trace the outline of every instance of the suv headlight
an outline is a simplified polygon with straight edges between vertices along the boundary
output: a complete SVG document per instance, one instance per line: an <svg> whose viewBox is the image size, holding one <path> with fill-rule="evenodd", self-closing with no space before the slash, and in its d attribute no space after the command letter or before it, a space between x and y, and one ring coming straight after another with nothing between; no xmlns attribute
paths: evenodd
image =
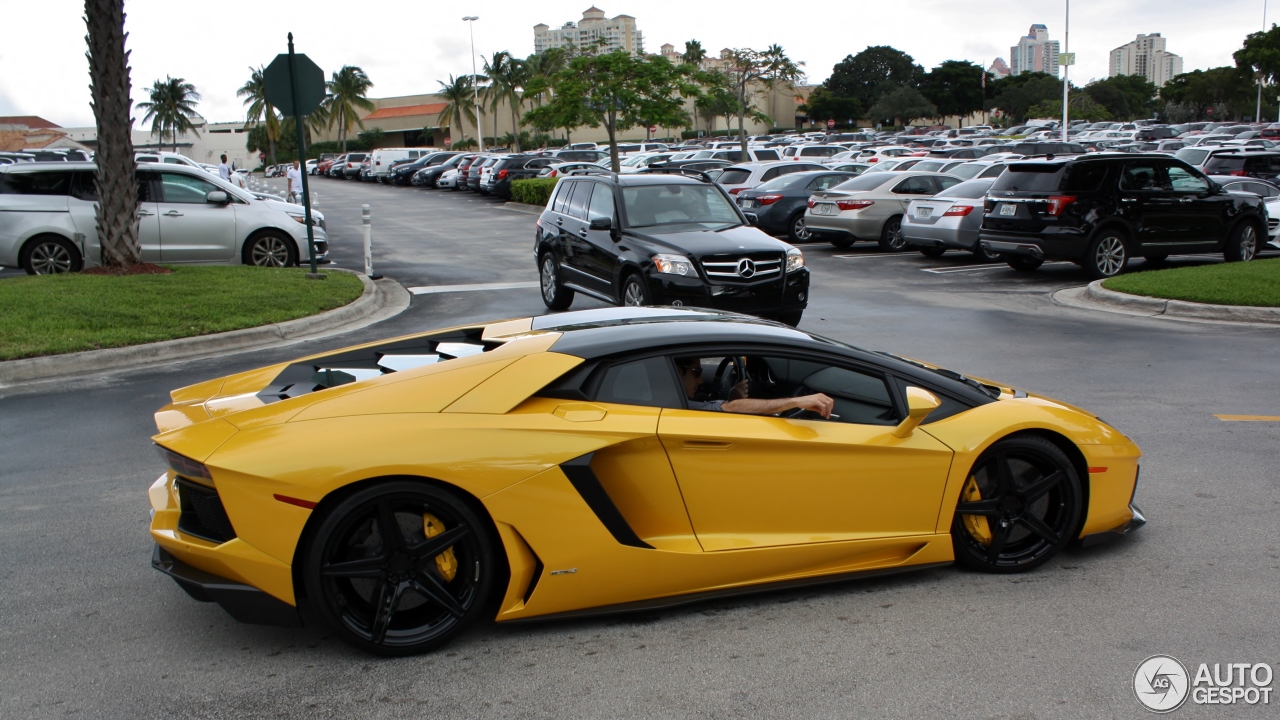
<svg viewBox="0 0 1280 720"><path fill-rule="evenodd" d="M667 254L657 254L653 259L656 267L659 273L687 276L694 275L695 273L692 263L687 257L681 255Z"/></svg>
<svg viewBox="0 0 1280 720"><path fill-rule="evenodd" d="M786 272L789 273L799 270L805 266L804 256L798 248L792 247L787 250L786 259Z"/></svg>

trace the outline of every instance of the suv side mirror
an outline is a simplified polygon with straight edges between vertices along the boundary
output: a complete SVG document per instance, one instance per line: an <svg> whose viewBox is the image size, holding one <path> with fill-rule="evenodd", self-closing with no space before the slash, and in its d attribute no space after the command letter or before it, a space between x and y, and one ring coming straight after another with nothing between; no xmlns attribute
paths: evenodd
<svg viewBox="0 0 1280 720"><path fill-rule="evenodd" d="M206 203L225 205L230 202L230 196L224 191L211 191L206 194Z"/></svg>
<svg viewBox="0 0 1280 720"><path fill-rule="evenodd" d="M748 212L744 214L750 226L758 226L759 222L759 218L757 214Z"/></svg>
<svg viewBox="0 0 1280 720"><path fill-rule="evenodd" d="M611 218L605 217L595 217L590 220L589 225L589 229L595 231L609 231L612 227L612 222Z"/></svg>
<svg viewBox="0 0 1280 720"><path fill-rule="evenodd" d="M941 401L933 394L919 387L912 386L906 388L906 396L908 408L908 416L891 432L895 437L904 438L911 436L915 428L920 425L929 414L941 405Z"/></svg>

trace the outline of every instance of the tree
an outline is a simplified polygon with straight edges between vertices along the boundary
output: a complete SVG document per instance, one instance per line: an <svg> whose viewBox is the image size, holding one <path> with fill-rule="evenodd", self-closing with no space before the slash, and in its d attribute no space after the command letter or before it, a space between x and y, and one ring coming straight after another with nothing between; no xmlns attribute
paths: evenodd
<svg viewBox="0 0 1280 720"><path fill-rule="evenodd" d="M809 119L821 122L828 120L834 120L837 124L853 126L863 115L864 109L858 105L857 100L851 97L842 97L834 95L825 86L817 86L812 89L806 103L799 105L797 109L807 113Z"/></svg>
<svg viewBox="0 0 1280 720"><path fill-rule="evenodd" d="M916 89L908 86L900 86L884 94L868 112L873 119L883 119L896 121L901 119L903 125L908 124L913 120L919 118L937 116L937 107L931 103Z"/></svg>
<svg viewBox="0 0 1280 720"><path fill-rule="evenodd" d="M1138 75L1118 75L1090 83L1084 89L1094 101L1104 106L1115 118L1130 119L1150 118L1156 110L1156 97L1159 89L1144 76Z"/></svg>
<svg viewBox="0 0 1280 720"><path fill-rule="evenodd" d="M831 75L823 84L833 96L854 99L860 108L869 108L888 92L898 87L918 87L925 74L924 69L909 55L889 46L870 46L856 55L851 55L835 65Z"/></svg>
<svg viewBox="0 0 1280 720"><path fill-rule="evenodd" d="M707 57L707 53L698 40L690 40L685 42L685 52L681 55L682 64L686 65L695 73L700 71L702 64ZM692 124L695 130L698 124L697 111L699 109L695 101Z"/></svg>
<svg viewBox="0 0 1280 720"><path fill-rule="evenodd" d="M490 81L488 96L494 114L494 132L497 136L497 109L501 102L506 101L510 110L513 130L512 137L515 142L515 151L520 152L519 133L519 112L523 103L521 91L527 79L527 72L522 61L514 57L508 51L500 51L493 54L492 62L486 60L484 66L485 72Z"/></svg>
<svg viewBox="0 0 1280 720"><path fill-rule="evenodd" d="M1085 120L1092 122L1111 120L1114 116L1106 107L1097 101L1086 90L1073 90L1070 95L1070 112L1071 118ZM1028 111L1030 117L1058 118L1062 117L1062 105L1061 98L1051 100L1045 100L1031 107Z"/></svg>
<svg viewBox="0 0 1280 720"><path fill-rule="evenodd" d="M438 121L442 126L450 127L456 122L461 129L460 140L465 138L465 122L476 124L477 120L474 103L474 94L472 82L469 76L464 75L456 78L450 74L449 82L437 81L441 87L438 93L445 101L445 106L439 114Z"/></svg>
<svg viewBox="0 0 1280 720"><path fill-rule="evenodd" d="M1247 36L1241 48L1232 54L1238 68L1252 78L1255 73L1261 73L1261 79L1273 84L1280 80L1280 26L1273 24L1270 30L1252 33Z"/></svg>
<svg viewBox="0 0 1280 720"><path fill-rule="evenodd" d="M551 78L563 69L568 58L567 51L563 48L550 48L540 53L535 53L526 58L524 62L526 76L523 96L525 100L531 100L535 108L540 106L549 98ZM548 131L554 128L534 126L535 131ZM538 141L545 146L545 138L538 137Z"/></svg>
<svg viewBox="0 0 1280 720"><path fill-rule="evenodd" d="M688 80L686 72L661 57L634 57L625 51L575 56L552 80L553 97L546 105L529 111L525 117L536 124L563 126L567 123L603 126L608 134L612 169L618 173L617 132L643 124L677 126L685 121L681 96L694 96L699 91Z"/></svg>
<svg viewBox="0 0 1280 720"><path fill-rule="evenodd" d="M323 104L324 112L331 122L336 124L343 153L347 153L348 135L353 127L365 128L356 109L372 112L376 107L366 96L373 84L361 68L348 65L331 74L331 80L326 83L327 95Z"/></svg>
<svg viewBox="0 0 1280 720"><path fill-rule="evenodd" d="M804 78L800 63L790 60L781 46L775 45L764 51L758 51L748 48L730 50L726 58L728 62L725 72L737 101L737 120L743 158L747 157L747 137L745 131L745 118L753 110L752 97L756 91L754 86L758 85L770 90L780 85L792 86Z"/></svg>
<svg viewBox="0 0 1280 720"><path fill-rule="evenodd" d="M164 81L156 80L149 92L150 100L136 104L138 108L147 111L141 122L152 121L152 134L159 136L162 149L166 132L170 135L176 153L178 136L188 131L199 136L192 119L198 116L194 104L201 98L194 86L183 79L167 76Z"/></svg>
<svg viewBox="0 0 1280 720"><path fill-rule="evenodd" d="M955 116L964 117L983 109L985 101L984 78L986 71L982 67L967 61L949 60L939 65L923 77L920 87L921 92L925 98L936 106L939 116Z"/></svg>
<svg viewBox="0 0 1280 720"><path fill-rule="evenodd" d="M724 74L718 71L699 74L702 85L699 95L695 97L694 105L695 111L701 111L706 122L708 135L713 134L715 117L723 117L726 121L726 133L731 126L731 118L737 114L738 102L729 80Z"/></svg>
<svg viewBox="0 0 1280 720"><path fill-rule="evenodd" d="M138 204L135 154L131 138L131 116L129 52L125 48L125 42L123 0L86 0L84 18L87 28L86 42L91 82L91 101L96 123L98 143L95 154L97 195L96 227L103 265L111 267L119 267L137 264L141 259L136 211Z"/></svg>
<svg viewBox="0 0 1280 720"><path fill-rule="evenodd" d="M1037 72L1028 72L1017 75L1011 75L989 84L992 94L987 104L988 109L1000 109L1005 115L1018 121L1028 119L1028 109L1039 103L1061 98L1063 90L1061 80L1049 74Z"/></svg>
<svg viewBox="0 0 1280 720"><path fill-rule="evenodd" d="M1171 110L1176 110L1179 120L1223 120L1251 115L1255 108L1255 88L1251 75L1237 67L1225 66L1206 70L1197 70L1174 77L1160 89L1160 99L1165 105L1166 114Z"/></svg>
<svg viewBox="0 0 1280 720"><path fill-rule="evenodd" d="M258 123L265 116L265 131L268 141L268 154L271 164L277 164L275 145L280 137L279 117L274 107L265 97L264 67L254 68L250 67L251 77L242 87L237 90L237 96L244 97L244 104L249 106L246 115L246 130L250 125Z"/></svg>

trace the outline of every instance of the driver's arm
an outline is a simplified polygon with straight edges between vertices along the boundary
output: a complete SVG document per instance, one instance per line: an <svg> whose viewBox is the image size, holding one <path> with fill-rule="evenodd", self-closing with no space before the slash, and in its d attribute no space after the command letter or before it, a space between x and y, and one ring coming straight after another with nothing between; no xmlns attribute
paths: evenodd
<svg viewBox="0 0 1280 720"><path fill-rule="evenodd" d="M797 408L814 412L820 414L823 418L830 419L834 406L834 400L825 394L819 393L811 395L787 398L769 399L744 398L727 401L721 407L724 412L759 415L771 415Z"/></svg>

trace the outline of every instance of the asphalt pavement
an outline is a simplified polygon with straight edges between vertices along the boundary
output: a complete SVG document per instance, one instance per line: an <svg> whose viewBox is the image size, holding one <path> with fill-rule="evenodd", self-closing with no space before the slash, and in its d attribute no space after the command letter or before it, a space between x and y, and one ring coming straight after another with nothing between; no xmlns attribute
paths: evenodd
<svg viewBox="0 0 1280 720"><path fill-rule="evenodd" d="M1092 410L1135 440L1145 452L1137 500L1151 523L1134 535L1103 546L1068 551L1031 574L987 576L950 568L596 619L477 628L439 653L390 661L363 655L318 628L296 630L240 625L215 605L197 603L149 565L147 487L165 468L151 446L152 415L174 388L312 352L441 326L542 313L531 252L535 218L471 194L376 186L321 179L313 183L328 223L335 265L361 269L360 205L371 205L377 271L413 289L501 283L517 288L419 293L406 313L344 337L151 368L0 389L0 685L0 717L205 718L275 717L590 718L1129 718L1146 716L1130 689L1137 664L1152 654L1172 654L1193 670L1199 663L1280 662L1280 628L1274 610L1280 579L1280 422L1221 422L1214 414L1280 415L1275 362L1280 328L1131 317L1055 305L1050 292L1087 283L1074 264L1050 264L1032 275L975 263L965 253L884 255L868 244L844 250L817 244L803 246L813 277L813 300L800 327L868 348L893 351L1048 394ZM1202 707L1186 704L1177 717L1275 717L1273 707ZM1174 258L1171 265L1213 262L1203 258ZM319 438L315 452L343 438Z"/></svg>

